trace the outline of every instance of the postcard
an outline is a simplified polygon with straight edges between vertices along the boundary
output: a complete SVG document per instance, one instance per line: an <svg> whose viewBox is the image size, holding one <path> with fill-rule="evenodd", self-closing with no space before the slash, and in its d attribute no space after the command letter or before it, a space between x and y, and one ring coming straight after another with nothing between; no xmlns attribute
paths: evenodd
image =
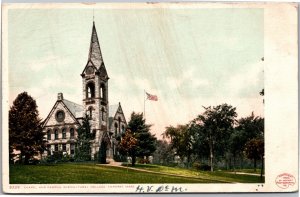
<svg viewBox="0 0 300 197"><path fill-rule="evenodd" d="M199 3L72 3L2 4L2 141L3 191L7 193L188 193L211 192L298 192L298 89L298 3Z"/></svg>

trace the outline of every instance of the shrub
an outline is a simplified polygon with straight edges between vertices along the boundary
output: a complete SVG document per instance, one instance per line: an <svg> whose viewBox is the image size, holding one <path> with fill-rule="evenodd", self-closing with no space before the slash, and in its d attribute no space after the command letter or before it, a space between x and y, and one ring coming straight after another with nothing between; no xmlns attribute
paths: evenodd
<svg viewBox="0 0 300 197"><path fill-rule="evenodd" d="M210 166L206 164L202 164L198 162L194 162L196 163L193 163L193 168L197 170L206 171L208 171L212 168Z"/></svg>
<svg viewBox="0 0 300 197"><path fill-rule="evenodd" d="M139 158L138 163L143 164L149 164L150 162L148 158Z"/></svg>

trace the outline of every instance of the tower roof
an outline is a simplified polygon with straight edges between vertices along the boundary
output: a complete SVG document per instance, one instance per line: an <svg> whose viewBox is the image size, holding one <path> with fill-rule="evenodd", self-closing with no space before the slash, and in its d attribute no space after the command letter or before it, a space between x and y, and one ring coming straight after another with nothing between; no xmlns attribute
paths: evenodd
<svg viewBox="0 0 300 197"><path fill-rule="evenodd" d="M88 58L88 61L91 61L98 70L103 63L103 60L101 51L95 26L95 23L93 22L92 32L90 46Z"/></svg>

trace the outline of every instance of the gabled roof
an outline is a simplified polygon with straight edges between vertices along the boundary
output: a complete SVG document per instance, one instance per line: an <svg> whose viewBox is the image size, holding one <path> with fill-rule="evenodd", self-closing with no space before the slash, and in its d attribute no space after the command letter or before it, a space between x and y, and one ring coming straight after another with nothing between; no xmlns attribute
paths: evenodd
<svg viewBox="0 0 300 197"><path fill-rule="evenodd" d="M80 124L80 122L78 120L83 117L83 110L84 112L83 106L80 105L70 101L63 98L63 94L62 93L58 93L58 95L57 100L46 118L42 123L43 127L46 125L49 120L49 119L54 112L57 106L60 104L66 109L74 121L78 124Z"/></svg>
<svg viewBox="0 0 300 197"><path fill-rule="evenodd" d="M125 121L125 122L127 125L126 121L125 116L122 109L120 102L118 103L120 104L110 105L109 108L109 128L111 128L112 123L115 117L118 110L120 110L124 117Z"/></svg>
<svg viewBox="0 0 300 197"><path fill-rule="evenodd" d="M119 104L115 104L117 105L109 105L109 117L115 118L114 117L119 107Z"/></svg>
<svg viewBox="0 0 300 197"><path fill-rule="evenodd" d="M74 116L77 118L79 118L83 117L83 113L84 109L83 106L78 104L65 99L62 100L63 102Z"/></svg>

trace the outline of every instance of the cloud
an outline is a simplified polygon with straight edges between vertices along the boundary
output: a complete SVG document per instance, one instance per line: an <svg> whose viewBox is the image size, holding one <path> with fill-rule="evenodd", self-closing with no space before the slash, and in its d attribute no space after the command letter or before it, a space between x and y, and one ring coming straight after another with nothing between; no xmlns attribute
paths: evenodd
<svg viewBox="0 0 300 197"><path fill-rule="evenodd" d="M243 67L247 69L245 69L240 71L233 74L224 85L225 85L227 92L228 90L228 95L235 97L256 97L259 93L259 91L263 88L264 66L263 61L252 64L249 64Z"/></svg>

